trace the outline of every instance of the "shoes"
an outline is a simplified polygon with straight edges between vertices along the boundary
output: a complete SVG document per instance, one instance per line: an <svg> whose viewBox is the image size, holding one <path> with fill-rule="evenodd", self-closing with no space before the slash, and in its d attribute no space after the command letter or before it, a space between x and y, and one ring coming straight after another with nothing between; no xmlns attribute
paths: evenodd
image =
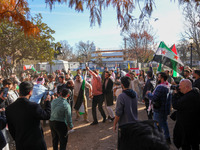
<svg viewBox="0 0 200 150"><path fill-rule="evenodd" d="M110 120L111 118L112 117L108 116L107 120Z"/></svg>
<svg viewBox="0 0 200 150"><path fill-rule="evenodd" d="M115 118L115 117L112 118L111 119L110 117L109 122L113 122Z"/></svg>
<svg viewBox="0 0 200 150"><path fill-rule="evenodd" d="M102 122L103 123L107 122L106 121L106 118L104 118Z"/></svg>
<svg viewBox="0 0 200 150"><path fill-rule="evenodd" d="M166 140L167 144L169 144L170 146L171 142L170 138L167 138Z"/></svg>
<svg viewBox="0 0 200 150"><path fill-rule="evenodd" d="M72 133L76 130L72 129L68 131L68 134Z"/></svg>
<svg viewBox="0 0 200 150"><path fill-rule="evenodd" d="M88 120L84 120L84 122L88 123L91 122L87 119Z"/></svg>
<svg viewBox="0 0 200 150"><path fill-rule="evenodd" d="M75 121L78 121L80 117L76 117Z"/></svg>
<svg viewBox="0 0 200 150"><path fill-rule="evenodd" d="M89 125L97 125L99 123L97 122L93 122Z"/></svg>

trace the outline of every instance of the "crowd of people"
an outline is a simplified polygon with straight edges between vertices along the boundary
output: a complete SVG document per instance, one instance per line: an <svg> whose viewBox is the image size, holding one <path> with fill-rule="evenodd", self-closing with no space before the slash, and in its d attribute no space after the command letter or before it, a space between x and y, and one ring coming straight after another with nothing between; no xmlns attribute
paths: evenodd
<svg viewBox="0 0 200 150"><path fill-rule="evenodd" d="M14 74L8 79L4 79L0 76L0 84L1 88L0 95L0 130L0 149L9 149L8 141L15 141L17 150L47 150L40 121L43 120L43 126L49 125L51 130L53 149L57 150L60 143L60 150L65 150L68 142L68 133L74 131L73 121L79 121L82 115L85 122L89 124L87 103L90 98L92 101L92 114L93 120L89 125L94 126L98 124L100 119L98 119L96 111L97 105L104 124L106 121L113 122L113 129L115 133L118 128L118 149L126 149L145 150L147 146L155 149L168 149L171 143L171 139L168 126L168 115L176 122L174 129L173 140L176 147L185 150L199 150L200 121L199 117L200 113L200 70L193 70L186 66L182 78L173 78L171 70L166 70L155 75L151 66L147 71L141 70L138 75L133 71L129 70L128 73L118 68L115 70L108 70L108 67L100 74L98 69L92 70L87 66L84 71L78 69L74 77L70 71L58 70L51 75L39 74L22 73L19 78ZM137 104L145 104L147 115L149 122L139 122ZM140 140L147 140L148 145L141 144ZM75 120L72 120L72 115L73 109L76 115Z"/></svg>

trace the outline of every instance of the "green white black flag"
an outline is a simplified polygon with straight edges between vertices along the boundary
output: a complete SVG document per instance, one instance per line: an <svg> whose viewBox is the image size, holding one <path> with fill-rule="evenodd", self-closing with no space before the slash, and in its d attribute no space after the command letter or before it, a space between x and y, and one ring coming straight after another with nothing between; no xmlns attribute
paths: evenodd
<svg viewBox="0 0 200 150"><path fill-rule="evenodd" d="M174 71L179 73L183 73L182 72L184 68L184 65L177 54L175 54L172 50L168 48L164 42L160 42L160 44L155 54L154 55L153 61L155 61L159 63L169 67L170 68Z"/></svg>

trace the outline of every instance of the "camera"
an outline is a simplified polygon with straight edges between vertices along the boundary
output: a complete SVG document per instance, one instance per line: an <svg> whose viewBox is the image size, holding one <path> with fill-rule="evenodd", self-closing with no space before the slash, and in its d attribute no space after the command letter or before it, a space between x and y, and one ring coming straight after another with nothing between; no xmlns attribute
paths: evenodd
<svg viewBox="0 0 200 150"><path fill-rule="evenodd" d="M171 85L170 89L172 90L176 90L179 91L179 85Z"/></svg>

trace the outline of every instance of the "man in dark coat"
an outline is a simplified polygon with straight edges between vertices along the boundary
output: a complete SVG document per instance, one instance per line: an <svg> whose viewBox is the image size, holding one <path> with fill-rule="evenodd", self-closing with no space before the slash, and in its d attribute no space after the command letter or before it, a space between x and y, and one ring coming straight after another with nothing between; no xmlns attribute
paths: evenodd
<svg viewBox="0 0 200 150"><path fill-rule="evenodd" d="M145 103L147 113L148 119L152 119L154 117L152 117L153 115L152 110L149 110L148 112L149 104L149 100L147 96L146 97L146 92L149 91L153 92L153 89L154 91L156 85L156 81L154 77L153 78L153 73L152 71L148 71L147 73L147 77L148 79L146 83L145 84L143 91L143 100Z"/></svg>
<svg viewBox="0 0 200 150"><path fill-rule="evenodd" d="M176 93L173 98L173 108L177 110L176 122L174 130L174 143L178 149L179 148L182 147L182 150L199 150L200 128L200 118L199 120L200 112L200 94L199 89L195 88L192 88L192 84L190 80L188 79L184 79L179 83L180 92L184 94L184 95L179 97Z"/></svg>
<svg viewBox="0 0 200 150"><path fill-rule="evenodd" d="M44 110L42 109L40 105L34 102L30 102L29 99L32 94L33 86L34 85L30 82L26 81L21 83L19 87L19 91L20 97L13 103L6 108L6 114L9 131L16 143L16 149L19 150L45 150L47 149L46 144L44 140L43 132L40 124L40 120L48 120L50 117L51 108L50 101L50 96L47 96Z"/></svg>
<svg viewBox="0 0 200 150"><path fill-rule="evenodd" d="M108 70L108 66L107 68L106 66L101 76L102 80L102 84L104 82L105 78L105 72L109 71Z"/></svg>
<svg viewBox="0 0 200 150"><path fill-rule="evenodd" d="M111 78L110 77L111 74L107 71L105 73L105 79L103 83L103 87L102 87L105 103L106 108L108 115L108 120L113 121L115 117L114 113L111 106L113 105L113 82Z"/></svg>
<svg viewBox="0 0 200 150"><path fill-rule="evenodd" d="M195 79L194 84L193 82L193 87L197 87L200 91L200 70L194 70L193 72L193 76Z"/></svg>

